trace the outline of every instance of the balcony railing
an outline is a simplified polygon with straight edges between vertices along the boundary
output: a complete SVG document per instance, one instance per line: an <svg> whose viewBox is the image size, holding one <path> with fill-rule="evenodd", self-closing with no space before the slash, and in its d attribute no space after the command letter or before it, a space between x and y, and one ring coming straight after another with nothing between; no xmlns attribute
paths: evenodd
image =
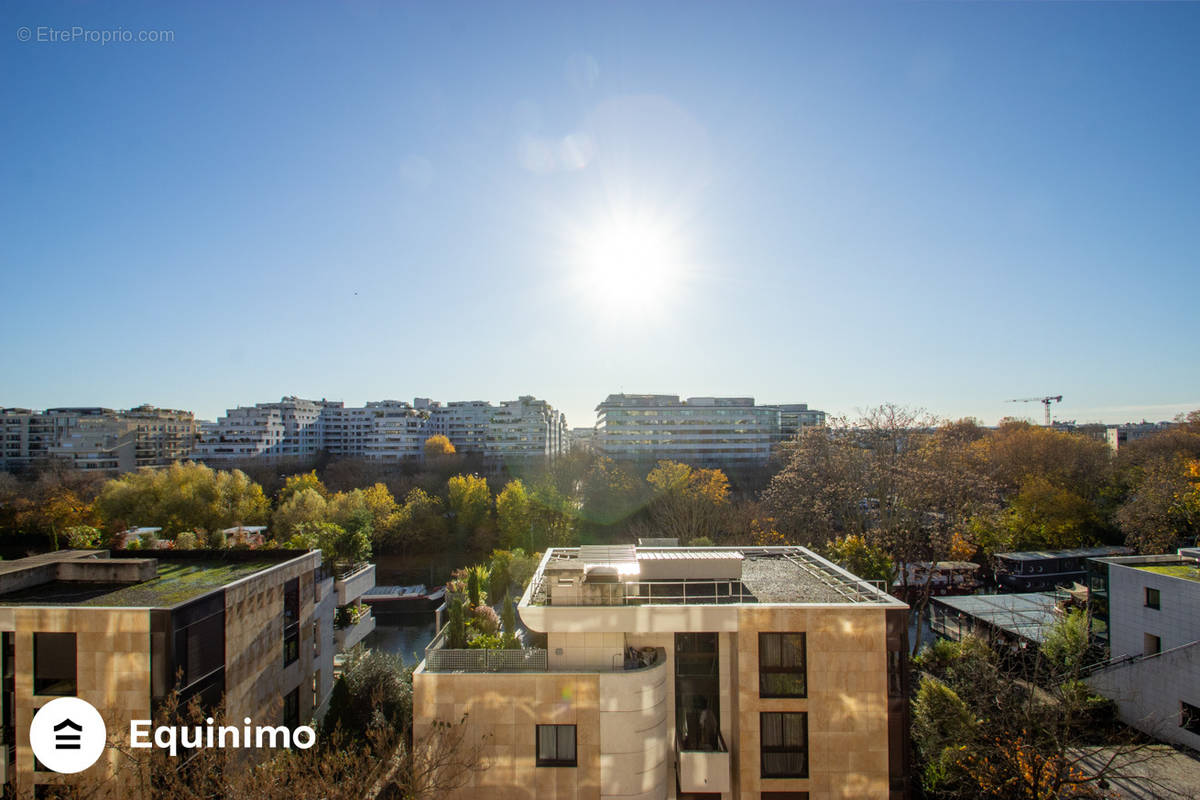
<svg viewBox="0 0 1200 800"><path fill-rule="evenodd" d="M375 585L375 565L364 562L351 565L335 565L335 589L337 596L337 605L343 606L354 601Z"/></svg>
<svg viewBox="0 0 1200 800"><path fill-rule="evenodd" d="M583 583L573 590L554 592L550 578L539 576L530 595L534 605L583 606L609 606L695 604L725 604L754 603L759 601L740 580L686 580L632 581L621 583Z"/></svg>
<svg viewBox="0 0 1200 800"><path fill-rule="evenodd" d="M446 640L444 628L425 649L425 668L427 672L502 672L507 673L546 672L548 668L548 652L544 649L449 649L445 647Z"/></svg>

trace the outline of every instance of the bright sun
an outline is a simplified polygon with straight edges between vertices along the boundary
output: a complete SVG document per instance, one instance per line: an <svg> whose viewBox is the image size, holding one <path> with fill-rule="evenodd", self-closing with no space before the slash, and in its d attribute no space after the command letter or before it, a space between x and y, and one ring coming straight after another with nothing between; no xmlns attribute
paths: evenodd
<svg viewBox="0 0 1200 800"><path fill-rule="evenodd" d="M616 219L580 236L577 245L581 288L593 302L610 312L644 312L660 306L668 298L680 276L680 247L667 226L640 219Z"/></svg>

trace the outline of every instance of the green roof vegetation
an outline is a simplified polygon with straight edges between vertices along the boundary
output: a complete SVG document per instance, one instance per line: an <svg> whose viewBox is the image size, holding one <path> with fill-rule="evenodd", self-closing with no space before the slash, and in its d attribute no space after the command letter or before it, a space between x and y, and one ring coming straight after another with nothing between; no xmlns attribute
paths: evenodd
<svg viewBox="0 0 1200 800"><path fill-rule="evenodd" d="M156 578L133 584L54 581L0 596L0 605L66 605L93 607L166 608L194 599L228 584L274 566L280 562L267 560L239 562L203 561L172 561L159 559Z"/></svg>
<svg viewBox="0 0 1200 800"><path fill-rule="evenodd" d="M1137 568L1142 570L1184 579L1200 582L1200 568L1192 564L1180 563L1175 564L1139 565Z"/></svg>

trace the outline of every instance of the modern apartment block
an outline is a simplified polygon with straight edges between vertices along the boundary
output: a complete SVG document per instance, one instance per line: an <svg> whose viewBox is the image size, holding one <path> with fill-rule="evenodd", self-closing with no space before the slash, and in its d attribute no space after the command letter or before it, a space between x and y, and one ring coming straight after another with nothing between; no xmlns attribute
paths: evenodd
<svg viewBox="0 0 1200 800"><path fill-rule="evenodd" d="M489 422L484 453L487 457L500 461L536 457L552 458L569 450L570 444L567 423L564 415L550 406L547 402L530 396L521 396L517 400L501 402L499 407L492 412Z"/></svg>
<svg viewBox="0 0 1200 800"><path fill-rule="evenodd" d="M1097 558L1089 562L1089 606L1098 628L1107 632L1110 658L1105 667L1087 678L1093 689L1116 702L1121 720L1158 739L1195 749L1200 748L1200 614L1200 548L1181 549L1177 554Z"/></svg>
<svg viewBox="0 0 1200 800"><path fill-rule="evenodd" d="M341 410L342 403L309 400L288 396L275 403L265 403L231 409L217 421L216 426L193 449L190 457L207 462L233 461L260 458L312 457L325 448L324 423L323 414L330 410Z"/></svg>
<svg viewBox="0 0 1200 800"><path fill-rule="evenodd" d="M825 412L813 409L809 409L807 404L780 404L775 406L780 412L780 420L779 441L792 440L806 428L824 426L826 417Z"/></svg>
<svg viewBox="0 0 1200 800"><path fill-rule="evenodd" d="M125 472L140 467L165 466L188 456L196 440L196 423L191 412L144 405L133 409L118 411L102 408L59 408L37 411L26 409L0 409L0 469L11 470L26 468L42 460L61 459L78 469L111 472Z"/></svg>
<svg viewBox="0 0 1200 800"><path fill-rule="evenodd" d="M802 547L683 548L679 547L587 546L548 550L518 605L521 621L541 642L523 650L448 650L444 631L434 640L414 675L414 738L419 748L437 722L467 721L466 741L483 741L483 766L453 798L558 798L655 800L697 798L760 800L851 798L889 800L907 797L907 606Z"/></svg>
<svg viewBox="0 0 1200 800"><path fill-rule="evenodd" d="M251 718L255 724L297 726L308 721L332 688L333 629L319 618L321 600L358 591L343 579L322 575L319 552L245 550L239 551L62 551L0 564L0 653L2 657L0 709L5 747L0 762L0 781L18 796L31 796L36 785L98 779L115 766L113 750L79 778L38 770L28 740L30 721L37 708L57 696L75 696L89 701L106 719L109 733L119 741L127 737L130 719L151 719L159 703L175 688L184 700L196 696L209 705L225 697L229 719Z"/></svg>
<svg viewBox="0 0 1200 800"><path fill-rule="evenodd" d="M424 443L431 435L446 435L459 452L483 456L497 461L535 457L554 457L568 450L565 417L544 401L524 396L496 407L483 401L452 402L444 406L427 398L417 398L413 404L388 400L368 403L362 407L345 407L342 403L286 397L279 402L232 409L206 432L191 457L210 463L234 462L257 458L276 459L315 456L318 452L377 461L396 461L422 458Z"/></svg>
<svg viewBox="0 0 1200 800"><path fill-rule="evenodd" d="M774 445L795 435L802 427L823 423L825 413L808 409L806 404L759 406L749 397L693 397L682 401L677 395L647 395L613 394L598 406L594 442L598 451L614 459L648 461L668 459L704 466L736 467L766 464Z"/></svg>

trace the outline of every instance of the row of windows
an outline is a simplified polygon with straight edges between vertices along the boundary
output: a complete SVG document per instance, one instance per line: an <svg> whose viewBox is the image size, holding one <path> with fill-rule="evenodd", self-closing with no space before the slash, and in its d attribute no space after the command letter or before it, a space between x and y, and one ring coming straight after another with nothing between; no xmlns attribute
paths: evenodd
<svg viewBox="0 0 1200 800"><path fill-rule="evenodd" d="M808 778L808 728L806 712L762 712L760 716L760 770L762 778ZM577 725L536 725L536 766L541 767L577 767Z"/></svg>

